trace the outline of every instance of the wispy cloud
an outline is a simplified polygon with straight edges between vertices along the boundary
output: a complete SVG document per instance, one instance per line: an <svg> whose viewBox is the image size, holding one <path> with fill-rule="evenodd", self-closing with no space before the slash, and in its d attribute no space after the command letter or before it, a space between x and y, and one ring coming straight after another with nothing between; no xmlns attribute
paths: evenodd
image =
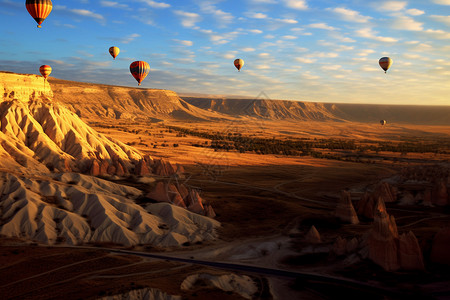
<svg viewBox="0 0 450 300"><path fill-rule="evenodd" d="M431 1L437 4L444 5L450 5L450 0L433 0Z"/></svg>
<svg viewBox="0 0 450 300"><path fill-rule="evenodd" d="M145 3L151 7L154 8L167 8L171 7L171 5L167 3L162 2L158 2L150 0L139 0L144 3Z"/></svg>
<svg viewBox="0 0 450 300"><path fill-rule="evenodd" d="M193 42L189 40L182 40L174 39L172 40L179 44L186 46L192 46L193 44Z"/></svg>
<svg viewBox="0 0 450 300"><path fill-rule="evenodd" d="M406 10L406 13L412 16L417 16L425 14L425 12L421 10L417 9L413 9L415 8Z"/></svg>
<svg viewBox="0 0 450 300"><path fill-rule="evenodd" d="M377 32L374 31L370 28L364 28L360 29L355 32L357 36L366 38L382 42L396 42L399 40L398 39L390 37L376 36Z"/></svg>
<svg viewBox="0 0 450 300"><path fill-rule="evenodd" d="M314 59L302 57L298 57L296 58L295 59L295 60L302 63L311 64L317 61L317 59Z"/></svg>
<svg viewBox="0 0 450 300"><path fill-rule="evenodd" d="M249 29L248 31L251 33L257 34L261 34L264 32L262 30L256 29Z"/></svg>
<svg viewBox="0 0 450 300"><path fill-rule="evenodd" d="M201 1L199 5L202 12L213 15L216 20L222 23L230 23L234 18L232 14L217 8L214 4L209 1Z"/></svg>
<svg viewBox="0 0 450 300"><path fill-rule="evenodd" d="M132 34L131 34L121 39L120 40L121 43L126 44L130 43L136 39L137 38L141 36L140 34L134 33Z"/></svg>
<svg viewBox="0 0 450 300"><path fill-rule="evenodd" d="M391 27L398 30L423 31L423 23L415 21L413 18L404 16L402 16L397 18L391 23Z"/></svg>
<svg viewBox="0 0 450 300"><path fill-rule="evenodd" d="M196 13L182 11L180 10L175 10L174 13L181 18L181 22L182 26L190 28L192 28L196 26L196 22L197 24L201 19L200 15Z"/></svg>
<svg viewBox="0 0 450 300"><path fill-rule="evenodd" d="M253 12L248 12L244 14L246 15L246 16L250 18L259 19L264 19L268 18L268 15L264 14L265 13Z"/></svg>
<svg viewBox="0 0 450 300"><path fill-rule="evenodd" d="M123 9L129 9L129 7L128 5L113 1L100 1L101 6L106 7L116 8Z"/></svg>
<svg viewBox="0 0 450 300"><path fill-rule="evenodd" d="M308 8L308 6L305 0L284 0L285 3L287 7L294 9L301 10L307 10Z"/></svg>
<svg viewBox="0 0 450 300"><path fill-rule="evenodd" d="M400 11L404 9L406 7L407 3L406 1L385 1L380 3L378 2L375 4L374 5L377 11L389 11L391 12L396 11Z"/></svg>
<svg viewBox="0 0 450 300"><path fill-rule="evenodd" d="M450 14L449 16L433 15L431 16L429 16L433 19L439 22L446 24L446 25L450 26Z"/></svg>
<svg viewBox="0 0 450 300"><path fill-rule="evenodd" d="M369 16L365 16L361 15L358 11L353 10L342 7L339 7L335 8L328 8L327 10L331 11L336 14L342 19L346 21L360 23L366 23L372 18Z"/></svg>
<svg viewBox="0 0 450 300"><path fill-rule="evenodd" d="M311 24L310 24L306 27L312 28L328 30L335 31L333 30L337 30L337 28L330 26L325 23L313 23Z"/></svg>

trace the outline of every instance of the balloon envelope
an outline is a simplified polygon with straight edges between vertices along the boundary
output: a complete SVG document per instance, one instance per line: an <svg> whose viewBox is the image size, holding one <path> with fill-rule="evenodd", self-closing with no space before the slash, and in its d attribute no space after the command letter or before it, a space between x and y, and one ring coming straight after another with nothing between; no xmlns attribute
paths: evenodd
<svg viewBox="0 0 450 300"><path fill-rule="evenodd" d="M130 64L130 71L133 77L137 80L139 86L141 83L146 76L148 75L150 68L149 64L147 62L143 61L134 61L134 62Z"/></svg>
<svg viewBox="0 0 450 300"><path fill-rule="evenodd" d="M393 62L391 58L387 57L382 57L381 59L380 57L379 63L380 67L385 71L385 74L388 69L389 69Z"/></svg>
<svg viewBox="0 0 450 300"><path fill-rule="evenodd" d="M238 69L239 72L240 70L244 64L244 60L242 59L235 59L234 62L235 67Z"/></svg>
<svg viewBox="0 0 450 300"><path fill-rule="evenodd" d="M40 66L39 70L42 76L46 79L47 79L47 77L51 74L52 70L52 68L48 65L43 65L41 66Z"/></svg>
<svg viewBox="0 0 450 300"><path fill-rule="evenodd" d="M387 124L386 123L386 120L380 120L380 124L383 125Z"/></svg>
<svg viewBox="0 0 450 300"><path fill-rule="evenodd" d="M120 49L117 47L113 46L109 48L109 52L111 56L115 59L120 52Z"/></svg>
<svg viewBox="0 0 450 300"><path fill-rule="evenodd" d="M41 26L42 22L46 19L52 10L52 1L50 0L26 0L26 7L29 13L35 20L38 24L37 28L38 27L41 28Z"/></svg>

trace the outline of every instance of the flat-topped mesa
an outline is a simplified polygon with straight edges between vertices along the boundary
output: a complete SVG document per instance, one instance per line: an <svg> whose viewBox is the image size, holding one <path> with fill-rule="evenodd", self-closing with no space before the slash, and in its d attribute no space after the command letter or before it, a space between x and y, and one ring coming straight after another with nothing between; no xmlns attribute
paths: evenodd
<svg viewBox="0 0 450 300"><path fill-rule="evenodd" d="M0 102L5 101L16 100L27 103L34 100L51 99L53 98L53 92L48 82L41 76L29 74L28 75L3 72L0 72Z"/></svg>

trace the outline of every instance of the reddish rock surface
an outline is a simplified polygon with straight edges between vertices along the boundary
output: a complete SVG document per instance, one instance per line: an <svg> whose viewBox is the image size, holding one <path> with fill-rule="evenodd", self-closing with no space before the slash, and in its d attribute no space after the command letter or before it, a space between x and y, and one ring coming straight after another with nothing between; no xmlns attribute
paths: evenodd
<svg viewBox="0 0 450 300"><path fill-rule="evenodd" d="M440 230L435 236L432 243L431 257L431 261L442 264L450 265L450 227L447 227Z"/></svg>
<svg viewBox="0 0 450 300"><path fill-rule="evenodd" d="M357 215L352 203L351 199L351 195L348 191L342 190L340 199L337 204L337 206L335 212L335 216L341 220L341 221L352 224L358 224L359 222Z"/></svg>
<svg viewBox="0 0 450 300"><path fill-rule="evenodd" d="M401 234L399 238L399 251L398 256L399 258L400 268L406 270L425 270L422 252L417 239L413 232L409 231L408 233Z"/></svg>
<svg viewBox="0 0 450 300"><path fill-rule="evenodd" d="M314 225L313 225L305 236L305 242L312 244L317 244L322 242L321 239L321 237Z"/></svg>

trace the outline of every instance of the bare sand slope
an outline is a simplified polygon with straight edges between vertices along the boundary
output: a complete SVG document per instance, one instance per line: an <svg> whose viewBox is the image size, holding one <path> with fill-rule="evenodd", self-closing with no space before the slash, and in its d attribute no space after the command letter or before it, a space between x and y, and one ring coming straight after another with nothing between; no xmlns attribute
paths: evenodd
<svg viewBox="0 0 450 300"><path fill-rule="evenodd" d="M213 240L216 236L215 229L221 225L218 221L189 212L182 208L165 203L150 204L145 209L135 203L134 199L141 195L141 191L131 187L117 184L90 176L73 173L60 173L37 177L25 177L8 173L0 173L1 178L0 211L1 218L0 229L0 234L8 236L24 238L50 244L61 242L74 245L78 244L99 242L112 243L124 245L150 244L154 246L166 247L179 246L187 242L193 243L208 240Z"/></svg>

